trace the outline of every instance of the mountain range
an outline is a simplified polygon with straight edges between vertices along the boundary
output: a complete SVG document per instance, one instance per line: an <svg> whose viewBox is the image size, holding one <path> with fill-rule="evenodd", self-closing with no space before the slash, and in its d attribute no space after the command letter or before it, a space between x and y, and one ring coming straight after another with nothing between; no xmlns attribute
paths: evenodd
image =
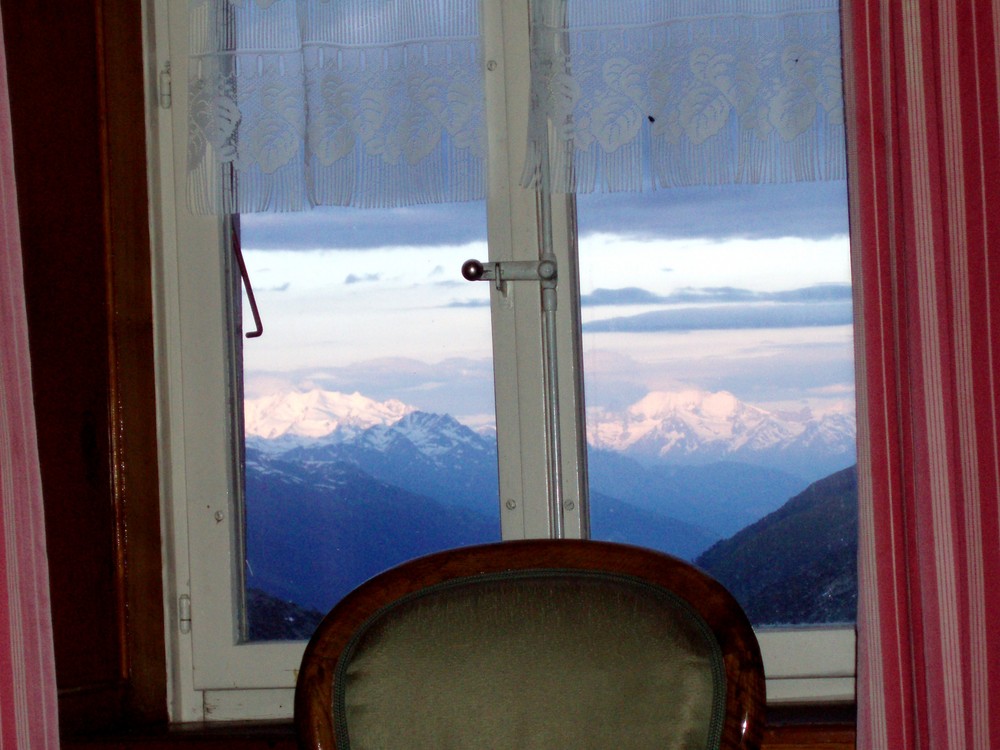
<svg viewBox="0 0 1000 750"><path fill-rule="evenodd" d="M807 408L794 412L773 412L742 402L731 393L685 390L676 392L652 392L620 412L597 409L588 410L587 423L588 440L593 447L632 456L640 460L675 464L709 463L719 461L747 463L781 470L812 480L854 463L856 426L854 413L834 410L818 416Z"/></svg>
<svg viewBox="0 0 1000 750"><path fill-rule="evenodd" d="M499 539L499 520L496 441L490 432L476 432L448 415L424 413L397 401L377 402L356 394L308 391L247 400L245 472L247 533L247 587L255 593L251 600L251 632L274 633L273 623L254 622L253 611L277 613L283 601L298 609L286 613L289 622L302 620L301 611L324 612L353 586L387 566L438 549ZM825 438L813 443L814 464L847 462L848 445L853 459L853 430L841 423L840 415L776 415L740 402L729 394L650 394L615 423L612 414L603 412L595 422L589 453L591 524L594 538L636 543L692 559L777 509L814 479L769 465L766 457L796 452L814 433Z"/></svg>
<svg viewBox="0 0 1000 750"><path fill-rule="evenodd" d="M673 392L652 392L624 409L591 408L587 416L587 433L590 449L621 454L646 464L697 465L721 461L743 463L772 468L812 481L854 463L856 432L854 413L836 409L817 415L806 406L798 411L770 411L743 402L727 391L712 392L690 389ZM315 389L274 394L245 401L245 433L261 449L283 450L296 445L310 445L313 441L338 443L350 441L372 427L390 427L418 410L397 400L375 401L358 393L346 394Z"/></svg>

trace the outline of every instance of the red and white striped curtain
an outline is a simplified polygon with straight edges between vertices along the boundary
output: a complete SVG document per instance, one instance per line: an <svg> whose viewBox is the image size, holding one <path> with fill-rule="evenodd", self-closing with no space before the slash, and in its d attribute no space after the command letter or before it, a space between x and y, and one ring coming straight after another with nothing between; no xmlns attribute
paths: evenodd
<svg viewBox="0 0 1000 750"><path fill-rule="evenodd" d="M845 7L846 78L852 119L849 129L853 246L858 247L859 331L860 576L858 682L858 748L972 750L989 747L1000 731L1000 264L1000 2L975 0L850 0Z"/></svg>
<svg viewBox="0 0 1000 750"><path fill-rule="evenodd" d="M2 29L0 22L0 749L58 748L57 704L40 474L38 460L31 383L8 92Z"/></svg>

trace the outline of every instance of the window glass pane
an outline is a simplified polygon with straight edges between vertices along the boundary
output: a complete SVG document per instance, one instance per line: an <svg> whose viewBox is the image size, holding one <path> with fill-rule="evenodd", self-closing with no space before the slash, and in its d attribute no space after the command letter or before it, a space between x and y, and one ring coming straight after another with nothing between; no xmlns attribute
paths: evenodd
<svg viewBox="0 0 1000 750"><path fill-rule="evenodd" d="M854 620L856 596L856 501L853 342L846 188L842 182L663 190L654 193L579 197L580 264L593 537L644 544L690 559L709 570L739 598L756 625L844 622Z"/></svg>
<svg viewBox="0 0 1000 750"><path fill-rule="evenodd" d="M307 638L320 617L348 591L377 572L412 557L449 547L500 539L488 284L465 283L459 269L469 257L485 257L485 204L477 203L389 210L321 209L308 214L244 216L241 242L264 322L264 335L244 341L246 584L249 639ZM244 328L252 331L252 320L244 307Z"/></svg>

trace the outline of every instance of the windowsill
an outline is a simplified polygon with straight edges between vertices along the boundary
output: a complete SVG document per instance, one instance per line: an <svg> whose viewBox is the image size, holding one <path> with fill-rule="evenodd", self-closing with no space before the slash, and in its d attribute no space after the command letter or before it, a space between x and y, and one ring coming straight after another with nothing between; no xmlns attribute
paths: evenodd
<svg viewBox="0 0 1000 750"><path fill-rule="evenodd" d="M854 750L856 741L856 706L852 703L830 703L801 705L787 704L769 707L763 745L764 750L771 748L778 750L794 750L798 748L821 748L825 750Z"/></svg>
<svg viewBox="0 0 1000 750"><path fill-rule="evenodd" d="M158 747L169 747L182 746L190 750L232 748L279 750L296 747L293 725L290 721L244 721L238 722L200 722L165 725L145 725L61 738L61 747L94 750L105 748L120 750L133 747L153 750Z"/></svg>
<svg viewBox="0 0 1000 750"><path fill-rule="evenodd" d="M224 748L246 748L250 750L283 750L297 747L291 721L261 721L257 722L216 722L147 726L62 738L62 748L86 750L141 748L145 750L182 746L190 750L220 750ZM853 704L828 704L824 705L781 705L768 710L769 723L765 733L763 749L794 750L798 748L821 748L825 750L846 750L855 748L855 709Z"/></svg>

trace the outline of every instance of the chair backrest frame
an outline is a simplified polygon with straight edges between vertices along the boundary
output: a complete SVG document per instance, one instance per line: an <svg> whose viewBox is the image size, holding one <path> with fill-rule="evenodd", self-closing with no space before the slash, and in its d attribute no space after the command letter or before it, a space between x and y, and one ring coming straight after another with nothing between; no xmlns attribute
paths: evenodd
<svg viewBox="0 0 1000 750"><path fill-rule="evenodd" d="M764 671L757 639L741 607L723 586L689 563L655 551L616 543L574 540L522 540L453 549L413 560L377 575L350 593L324 618L306 648L298 676L295 699L295 724L300 746L317 750L337 750L333 708L334 702L334 680L342 654L356 633L373 615L403 597L447 581L481 574L538 569L599 571L632 577L669 591L689 604L705 622L721 649L726 673L725 716L720 747L725 750L758 749L762 738L765 707Z"/></svg>

